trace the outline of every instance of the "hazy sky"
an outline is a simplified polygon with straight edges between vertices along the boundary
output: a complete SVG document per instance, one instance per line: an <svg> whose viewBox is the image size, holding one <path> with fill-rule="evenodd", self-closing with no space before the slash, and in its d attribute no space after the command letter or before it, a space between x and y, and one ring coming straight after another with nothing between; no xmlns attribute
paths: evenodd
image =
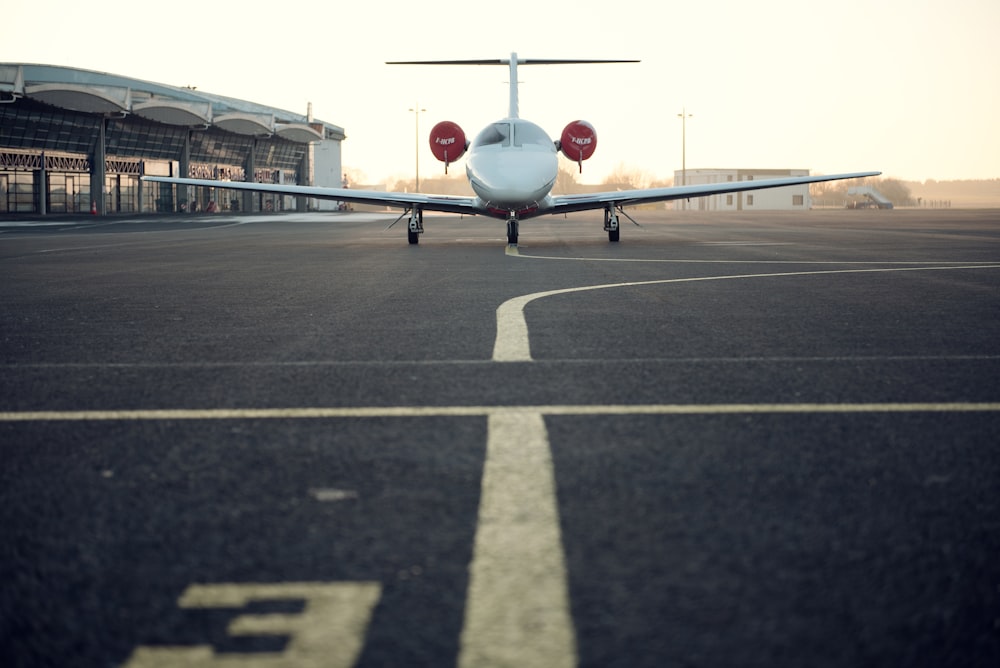
<svg viewBox="0 0 1000 668"><path fill-rule="evenodd" d="M387 0L349 3L171 1L101 5L76 0L8 0L3 4L0 62L34 62L79 67L203 90L304 113L310 101L316 118L344 127L343 166L360 170L373 182L413 175L416 104L428 111L420 114L421 177L444 172L427 149L426 133L437 120L455 120L470 136L507 113L507 69L499 67L423 67L383 65L386 60L504 58L514 51L524 58L637 58L641 64L530 67L519 70L521 117L537 122L555 138L567 122L581 117L596 126L599 142L595 157L584 165L583 181L596 183L620 164L662 179L681 167L681 109L687 108L687 168L807 168L818 174L874 169L905 180L1000 178L1000 3L996 0L844 0L821 3L781 0L651 3L647 0L496 0L492 2Z"/></svg>

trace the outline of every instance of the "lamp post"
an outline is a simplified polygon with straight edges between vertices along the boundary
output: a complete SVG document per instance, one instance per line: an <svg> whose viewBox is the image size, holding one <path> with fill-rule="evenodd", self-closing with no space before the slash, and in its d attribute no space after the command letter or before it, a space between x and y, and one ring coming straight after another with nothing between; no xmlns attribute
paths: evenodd
<svg viewBox="0 0 1000 668"><path fill-rule="evenodd" d="M686 186L686 118L690 117L693 115L686 112L686 108L682 107L682 112L676 115L682 120L682 186ZM686 200L683 206L686 210Z"/></svg>
<svg viewBox="0 0 1000 668"><path fill-rule="evenodd" d="M693 116L694 115L686 113L686 109L682 108L682 112L676 115L682 120L682 185L686 185L686 118Z"/></svg>
<svg viewBox="0 0 1000 668"><path fill-rule="evenodd" d="M414 107L407 110L415 114L415 173L415 192L419 192L420 179L419 176L419 150L420 146L419 123L419 113L427 111L419 107L416 103Z"/></svg>

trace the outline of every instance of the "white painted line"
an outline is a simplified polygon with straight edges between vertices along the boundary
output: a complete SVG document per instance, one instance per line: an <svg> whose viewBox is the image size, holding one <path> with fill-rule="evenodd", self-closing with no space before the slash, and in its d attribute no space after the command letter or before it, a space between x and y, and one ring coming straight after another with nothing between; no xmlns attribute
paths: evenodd
<svg viewBox="0 0 1000 668"><path fill-rule="evenodd" d="M777 242L755 241L705 241L703 242L698 242L699 245L722 246L780 246L793 245L793 242Z"/></svg>
<svg viewBox="0 0 1000 668"><path fill-rule="evenodd" d="M0 412L0 423L62 421L127 421L315 419L426 417L468 417L496 415L527 416L535 414L559 416L654 415L754 414L807 413L877 413L1000 412L1000 402L941 402L931 403L877 402L873 403L800 403L581 405L481 406L328 407L298 408L186 409L89 410L73 411L16 411Z"/></svg>
<svg viewBox="0 0 1000 668"><path fill-rule="evenodd" d="M520 253L515 246L512 253L509 247L506 254L526 259L557 261L629 263L672 264L726 264L753 265L757 264L776 265L828 265L847 266L851 265L880 266L936 266L947 267L957 265L980 265L974 261L954 260L922 261L864 261L818 260L723 259L665 258L634 258L600 257L527 255ZM738 245L726 242L703 242L699 245ZM984 262L983 266L993 266ZM784 245L782 244L767 244L771 245Z"/></svg>
<svg viewBox="0 0 1000 668"><path fill-rule="evenodd" d="M492 358L496 362L508 362L531 361L527 324L524 315L523 310L527 303L543 296L547 296L552 293L536 293L505 301L496 311L497 331Z"/></svg>
<svg viewBox="0 0 1000 668"><path fill-rule="evenodd" d="M130 362L33 362L0 364L0 374L5 369L164 369L293 368L297 367L386 368L469 366L491 365L494 361L481 359L419 360L342 360L317 359L309 360L262 361L258 360L236 361L203 361L181 362L160 361ZM641 357L609 361L583 358L571 358L549 359L545 361L570 364L616 364L727 364L809 362L850 362L969 361L985 361L1000 360L1000 354L943 354L927 355L915 354L911 355L857 355L799 356L787 355L732 357Z"/></svg>
<svg viewBox="0 0 1000 668"><path fill-rule="evenodd" d="M897 267L885 268L851 269L708 276L596 285L539 292L513 298L502 304L496 311L497 331L492 359L496 362L521 362L532 361L527 325L524 316L524 306L533 301L550 296L613 288L647 286L678 283L763 278L790 277L843 274L982 269L998 269L1000 265L990 265Z"/></svg>
<svg viewBox="0 0 1000 668"><path fill-rule="evenodd" d="M463 668L490 666L522 666L571 667L576 665L575 633L570 612L568 590L550 450L543 416L538 413L508 413L491 414L477 526L458 665Z"/></svg>

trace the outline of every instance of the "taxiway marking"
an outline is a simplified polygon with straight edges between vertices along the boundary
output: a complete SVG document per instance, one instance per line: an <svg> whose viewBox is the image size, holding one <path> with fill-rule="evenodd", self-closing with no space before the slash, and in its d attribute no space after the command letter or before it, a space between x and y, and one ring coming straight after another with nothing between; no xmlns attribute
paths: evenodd
<svg viewBox="0 0 1000 668"><path fill-rule="evenodd" d="M463 668L483 666L575 666L577 661L576 637L571 612L550 445L544 419L548 415L695 415L791 413L1000 412L1000 403L965 403L723 404L471 406L125 410L119 411L33 411L0 413L0 422L79 420L186 420L447 417L486 416L488 420L487 448L458 664ZM210 646L138 647L127 668L233 665L230 661L255 668L277 668L287 666L351 665L358 654L380 589L379 583L331 583L327 585L285 583L273 585L212 585L195 587L181 599L182 607L240 606L245 598L311 598L319 593L332 604L308 609L306 616L241 617L230 630L230 634L291 634L292 640L286 653L277 657L217 654ZM319 497L350 498L350 492L319 490Z"/></svg>
<svg viewBox="0 0 1000 668"><path fill-rule="evenodd" d="M480 501L458 665L463 668L486 666L575 666L577 653L555 490L555 482L547 431L541 413L495 412L489 418L487 451L482 480Z"/></svg>
<svg viewBox="0 0 1000 668"><path fill-rule="evenodd" d="M492 359L495 362L532 362L527 324L524 315L524 307L533 301L551 296L606 289L707 281L846 274L982 269L998 269L1000 265L990 264L986 265L896 267L882 268L825 270L748 274L679 278L595 285L544 291L515 297L501 304L496 311L497 331Z"/></svg>
<svg viewBox="0 0 1000 668"><path fill-rule="evenodd" d="M909 267L928 266L952 267L960 265L980 264L964 260L926 260L922 261L876 260L853 261L837 260L784 260L762 259L705 259L683 258L643 258L609 257L556 256L521 254L516 246L508 246L505 254L526 259L556 261L655 264L706 264L751 265L763 264L770 265L829 265L848 266L852 265L881 266L897 266L904 265ZM747 244L724 242L701 242L700 245L719 246L738 246ZM791 245L779 243L756 244L757 245ZM985 261L982 265L990 265Z"/></svg>
<svg viewBox="0 0 1000 668"><path fill-rule="evenodd" d="M285 408L165 409L50 411L0 411L0 423L66 421L127 421L321 419L422 417L469 417L499 415L524 416L539 414L547 416L679 415L733 414L876 413L1000 412L1000 402L877 402L872 403L661 404L480 406L315 407Z"/></svg>
<svg viewBox="0 0 1000 668"><path fill-rule="evenodd" d="M187 609L242 608L255 601L302 599L308 603L301 614L244 614L233 620L228 629L230 636L289 636L288 646L280 653L217 653L211 645L173 646L139 646L127 662L124 668L216 668L220 666L239 666L243 668L348 668L354 665L363 648L364 636L383 586L377 582L347 582L341 583L304 582L300 583L239 583L197 584L189 586L177 603Z"/></svg>

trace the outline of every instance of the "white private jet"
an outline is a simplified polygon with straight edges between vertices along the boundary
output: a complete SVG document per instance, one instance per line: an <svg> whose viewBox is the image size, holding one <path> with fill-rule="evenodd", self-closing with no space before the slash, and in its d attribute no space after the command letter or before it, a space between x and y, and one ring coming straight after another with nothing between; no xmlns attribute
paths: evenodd
<svg viewBox="0 0 1000 668"><path fill-rule="evenodd" d="M429 140L433 154L447 166L468 152L466 172L475 197L375 191L336 188L146 176L144 180L182 185L216 187L361 203L384 205L404 209L401 219L409 213L408 242L416 245L423 230L423 211L434 211L487 216L507 221L507 243L518 244L519 221L538 216L604 208L604 228L611 242L619 241L620 230L619 213L631 219L623 207L647 203L835 180L877 176L882 172L867 172L603 192L555 196L551 192L557 177L559 152L580 165L593 155L597 141L595 128L585 121L577 120L566 125L557 141L553 141L540 126L518 117L518 65L639 62L634 60L599 60L521 59L513 52L509 59L387 62L396 65L507 65L509 69L509 109L507 117L488 125L470 143L459 125L449 121L439 122L430 132Z"/></svg>

